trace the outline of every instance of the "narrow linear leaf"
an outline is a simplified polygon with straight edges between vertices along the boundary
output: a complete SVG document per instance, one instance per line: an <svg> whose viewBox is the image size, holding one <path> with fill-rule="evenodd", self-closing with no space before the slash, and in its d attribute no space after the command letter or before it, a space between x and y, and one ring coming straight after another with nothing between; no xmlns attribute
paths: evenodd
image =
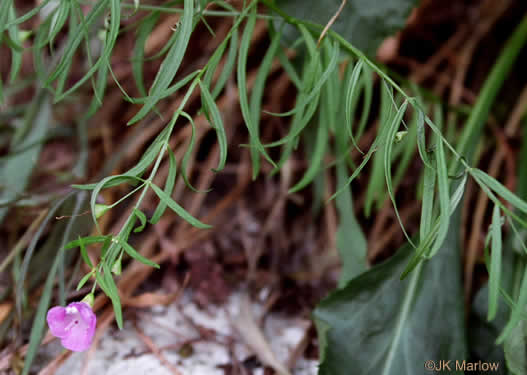
<svg viewBox="0 0 527 375"><path fill-rule="evenodd" d="M138 218L140 222L140 226L136 227L133 231L135 232L133 233L139 233L143 231L146 225L147 219L146 220L146 215L141 211L138 209L134 207L133 212L134 215Z"/></svg>
<svg viewBox="0 0 527 375"><path fill-rule="evenodd" d="M77 285L76 290L77 291L79 291L87 282L93 275L93 274L94 273L90 272L85 275L84 275Z"/></svg>
<svg viewBox="0 0 527 375"><path fill-rule="evenodd" d="M353 128L352 108L353 100L357 94L356 90L360 75L362 70L363 62L362 60L359 60L355 66L353 70L347 86L346 95L345 115L348 132L349 135L355 148L362 153L358 146L355 138L353 135Z"/></svg>
<svg viewBox="0 0 527 375"><path fill-rule="evenodd" d="M247 90L247 79L246 75L248 54L254 29L256 22L256 2L253 2L249 5L251 8L248 19L242 37L238 56L237 73L237 79L241 112L249 133L250 141L251 146L256 148L269 162L273 167L277 166L267 153L260 141L257 125L254 122L250 111ZM253 168L253 180L256 176L255 172L258 170L253 166L258 166L259 162L255 158L257 154L252 152L251 156Z"/></svg>
<svg viewBox="0 0 527 375"><path fill-rule="evenodd" d="M425 132L425 128L424 123L425 125L424 113L419 107L415 106L414 107L417 112L418 119L417 120L417 142L419 154L423 162L426 166L430 168L434 168L428 157L428 153L426 145Z"/></svg>
<svg viewBox="0 0 527 375"><path fill-rule="evenodd" d="M170 49L161 66L155 78L146 101L144 105L141 109L128 123L128 125L134 124L145 116L155 105L161 98L162 94L169 86L176 74L182 61L189 42L193 26L194 4L194 0L184 0L184 9L181 21L181 25L176 29L177 39L174 44Z"/></svg>
<svg viewBox="0 0 527 375"><path fill-rule="evenodd" d="M188 188L195 192L201 192L193 186L190 182L187 172L187 167L193 153L194 146L195 140L196 127L192 117L185 112L181 112L181 116L185 117L189 122L191 126L191 135L187 149L183 157L181 164L181 170L182 170L181 174L185 184Z"/></svg>
<svg viewBox="0 0 527 375"><path fill-rule="evenodd" d="M436 145L437 153L436 157L437 167L438 193L440 210L439 227L436 239L434 244L430 251L429 256L430 257L434 256L440 248L448 232L450 217L450 201L449 192L448 173L446 159L443 146L443 142L440 137L436 137Z"/></svg>
<svg viewBox="0 0 527 375"><path fill-rule="evenodd" d="M110 186L107 186L116 180L122 182L126 181L130 181L134 182L137 181L141 181L141 179L134 176L117 175L115 176L109 176L103 179L98 183L96 185L93 190L91 194L90 201L90 207L93 221L97 228L99 229L98 223L96 215L97 211L96 209L97 199L101 190Z"/></svg>
<svg viewBox="0 0 527 375"><path fill-rule="evenodd" d="M424 170L423 192L421 213L420 228L420 245L424 241L426 237L429 233L431 229L433 216L433 204L434 200L435 186L436 178L435 169L425 165Z"/></svg>
<svg viewBox="0 0 527 375"><path fill-rule="evenodd" d="M175 156L171 148L167 146L169 157L169 170L167 178L165 184L164 192L169 196L171 195L174 187L176 175L176 161ZM165 202L160 202L155 211L150 221L152 225L155 224L159 221L163 214L167 206Z"/></svg>
<svg viewBox="0 0 527 375"><path fill-rule="evenodd" d="M229 49L227 55L223 70L222 70L211 93L213 98L216 99L219 95L225 86L227 82L233 71L234 67L236 63L236 59L238 48L238 26L234 26L236 27L233 29L229 45Z"/></svg>
<svg viewBox="0 0 527 375"><path fill-rule="evenodd" d="M24 362L24 367L22 371L22 375L27 375L30 373L31 365L35 358L41 342L46 324L46 313L50 305L55 279L59 266L61 258L57 256L54 261L52 266L48 273L44 286L42 294L40 297L35 315L35 319L31 328L28 350L27 351Z"/></svg>
<svg viewBox="0 0 527 375"><path fill-rule="evenodd" d="M432 244L439 230L440 222L439 220L436 220L432 229L428 234L425 239L420 242L418 247L415 252L414 256L411 258L401 276L401 280L402 279L406 278L416 267L422 261L427 258L426 253ZM455 190L451 197L450 204L450 214L451 220L454 213L463 197L464 190L466 183L468 174L464 174L463 178Z"/></svg>
<svg viewBox="0 0 527 375"><path fill-rule="evenodd" d="M66 2L62 1L53 15L48 35L49 44L52 46L55 38L63 27L70 13L71 7L71 3L67 1Z"/></svg>
<svg viewBox="0 0 527 375"><path fill-rule="evenodd" d="M336 235L336 244L343 264L338 283L339 288L343 287L356 277L364 272L369 268L367 258L367 242L360 224L355 215L351 189L349 187L335 198L335 203L339 216L339 225ZM343 154L348 149L348 140L344 126L339 126L336 131L335 138L337 154ZM346 160L342 160L336 167L337 181L337 186L341 186L346 181L347 175Z"/></svg>
<svg viewBox="0 0 527 375"><path fill-rule="evenodd" d="M215 102L208 89L205 85L200 82L200 86L203 99L206 110L210 115L212 119L212 125L216 132L218 140L220 151L219 162L217 168L213 171L218 172L224 169L227 157L227 147L228 147L226 134L221 114Z"/></svg>
<svg viewBox="0 0 527 375"><path fill-rule="evenodd" d="M363 103L361 116L358 124L357 131L356 139L360 139L365 129L369 119L372 107L373 89L374 82L373 81L373 75L371 69L366 65L362 67L363 72L361 78L361 83L363 95Z"/></svg>
<svg viewBox="0 0 527 375"><path fill-rule="evenodd" d="M102 243L106 241L110 238L111 240L111 236L87 236L89 237L85 237L74 240L65 245L64 248L65 250L80 247L85 247L83 246L88 245L96 243Z"/></svg>
<svg viewBox="0 0 527 375"><path fill-rule="evenodd" d="M492 243L491 250L491 256L489 276L489 303L487 319L490 321L494 319L498 310L498 300L500 289L501 274L502 252L501 220L499 207L495 205L493 211L492 217L491 234Z"/></svg>
<svg viewBox="0 0 527 375"><path fill-rule="evenodd" d="M527 214L527 202L520 198L515 194L513 193L493 177L482 171L478 169L471 169L470 173L474 176L479 179L492 190L501 197L510 203L519 210Z"/></svg>
<svg viewBox="0 0 527 375"><path fill-rule="evenodd" d="M57 79L59 75L64 74L65 70L70 64L77 49L85 35L81 32L75 34L73 40L70 41L65 48L59 63L53 71L48 77L45 84L47 86L53 81ZM92 8L88 14L83 20L80 26L81 29L85 30L97 20L101 16L105 9L107 4L107 0L98 0L96 4Z"/></svg>
<svg viewBox="0 0 527 375"><path fill-rule="evenodd" d="M281 30L272 36L271 43L266 52L260 64L253 87L250 99L249 108L252 123L257 132L259 133L262 100L265 88L265 82L271 70L274 57L276 54L280 45L281 35ZM250 149L253 168L253 178L259 174L260 168L260 160L258 156L258 150L256 146Z"/></svg>
<svg viewBox="0 0 527 375"><path fill-rule="evenodd" d="M7 35L4 35L4 39L6 42L10 41L14 42L10 45L11 49L11 60L10 83L14 83L16 80L22 64L22 56L23 50L22 41L20 37L20 31L16 25L8 26L8 31ZM15 19L16 17L14 6L12 5L9 10L9 14L8 19L11 21Z"/></svg>
<svg viewBox="0 0 527 375"><path fill-rule="evenodd" d="M79 236L77 241L79 242L81 256L85 263L91 268L93 268L93 265L87 253L84 240ZM67 249L67 246L71 244L71 242L65 246L65 249Z"/></svg>
<svg viewBox="0 0 527 375"><path fill-rule="evenodd" d="M162 190L154 184L150 184L150 185L158 197L167 204L167 206L173 210L173 211L190 224L198 228L207 229L211 228L211 226L203 223L194 217L179 205L169 196Z"/></svg>
<svg viewBox="0 0 527 375"><path fill-rule="evenodd" d="M159 264L156 263L146 258L139 253L130 245L127 242L121 241L121 244L126 253L131 257L146 265L159 269L160 268Z"/></svg>
<svg viewBox="0 0 527 375"><path fill-rule="evenodd" d="M373 158L371 174L369 178L369 182L366 191L364 206L364 213L366 217L370 217L375 202L379 203L383 201L386 195L386 174L384 161L386 150L385 145L387 141L388 132L395 116L397 108L392 87L383 80L381 87L381 104L378 123L379 145L379 149L376 153ZM393 142L391 139L389 142Z"/></svg>
<svg viewBox="0 0 527 375"><path fill-rule="evenodd" d="M22 16L13 20L10 21L5 27L9 27L13 25L17 25L24 22L28 20L34 16L39 13L42 8L47 5L47 3L51 0L45 0L41 2L36 6ZM2 11L2 9L0 9L0 14ZM6 4L9 1L5 1Z"/></svg>
<svg viewBox="0 0 527 375"><path fill-rule="evenodd" d="M160 12L152 12L140 25L137 30L137 38L134 47L131 61L132 67L132 73L140 94L146 98L147 94L144 82L143 72L145 43L155 26L160 16Z"/></svg>
<svg viewBox="0 0 527 375"><path fill-rule="evenodd" d="M76 82L73 86L64 92L57 91L55 97L55 102L59 102L83 85L85 81L91 78L95 72L99 70L102 66L106 65L110 66L110 57L119 33L121 9L120 8L120 0L108 0L110 7L110 23L108 33L107 31L102 53L96 62L85 74L81 79ZM67 64L71 64L71 59L65 63ZM83 22L80 27L86 27ZM87 31L82 33L87 37ZM46 84L50 83L49 78Z"/></svg>
<svg viewBox="0 0 527 375"><path fill-rule="evenodd" d="M324 84L329 78L333 72L337 65L339 55L340 51L339 44L335 42L332 49L333 53L330 61L326 68L318 78L317 76L317 81L309 93L302 101L298 102L292 110L282 113L275 113L269 112L271 115L279 117L285 117L290 116L299 111L303 110L308 103L318 94Z"/></svg>
<svg viewBox="0 0 527 375"><path fill-rule="evenodd" d="M384 171L386 179L386 183L389 195L393 205L396 216L401 228L409 243L414 247L415 247L410 237L406 231L398 210L395 198L395 194L393 188L391 173L391 168L392 152L394 140L395 135L399 127L407 108L408 103L406 100L401 106L396 114L393 119L388 131L387 141L386 143L384 155Z"/></svg>
<svg viewBox="0 0 527 375"><path fill-rule="evenodd" d="M310 183L312 182L315 177L320 171L328 143L329 131L326 124L327 118L324 113L326 110L321 109L321 117L318 124L317 134L315 143L315 147L311 156L308 168L302 177L294 186L289 189L288 193L293 193L299 191L304 188Z"/></svg>

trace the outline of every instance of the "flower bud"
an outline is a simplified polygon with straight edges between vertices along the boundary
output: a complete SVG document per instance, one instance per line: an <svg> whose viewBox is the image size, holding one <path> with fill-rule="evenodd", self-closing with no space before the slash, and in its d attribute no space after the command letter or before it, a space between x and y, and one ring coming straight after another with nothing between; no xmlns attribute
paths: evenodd
<svg viewBox="0 0 527 375"><path fill-rule="evenodd" d="M107 205L103 204L95 204L95 217L98 219L104 215L111 207Z"/></svg>
<svg viewBox="0 0 527 375"><path fill-rule="evenodd" d="M91 293L87 295L80 301L87 304L92 308L93 308L94 302L94 297L93 293Z"/></svg>
<svg viewBox="0 0 527 375"><path fill-rule="evenodd" d="M112 273L113 273L116 275L120 275L121 273L122 267L121 262L121 258L118 258L114 264L111 269Z"/></svg>

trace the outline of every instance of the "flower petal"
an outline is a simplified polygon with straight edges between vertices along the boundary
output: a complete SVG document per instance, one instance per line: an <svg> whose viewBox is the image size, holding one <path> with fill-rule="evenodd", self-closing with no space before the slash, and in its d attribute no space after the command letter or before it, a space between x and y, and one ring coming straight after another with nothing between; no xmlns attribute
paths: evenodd
<svg viewBox="0 0 527 375"><path fill-rule="evenodd" d="M47 314L47 322L50 330L53 335L57 337L62 338L68 335L69 333L66 328L67 326L66 311L65 307L57 306L50 309Z"/></svg>
<svg viewBox="0 0 527 375"><path fill-rule="evenodd" d="M72 351L81 352L87 350L91 345L93 337L93 332L90 333L89 328L72 330L69 335L61 339L61 343L63 347Z"/></svg>
<svg viewBox="0 0 527 375"><path fill-rule="evenodd" d="M69 304L67 308L75 312L71 314L72 318L68 336L62 337L62 345L67 349L74 351L85 351L90 347L95 332L96 322L96 316L89 305L83 302L76 302Z"/></svg>
<svg viewBox="0 0 527 375"><path fill-rule="evenodd" d="M92 324L95 329L96 320L96 316L92 310L92 309L87 303L81 302L74 302L67 306L71 307L75 307L79 312L81 317L87 325L92 326Z"/></svg>

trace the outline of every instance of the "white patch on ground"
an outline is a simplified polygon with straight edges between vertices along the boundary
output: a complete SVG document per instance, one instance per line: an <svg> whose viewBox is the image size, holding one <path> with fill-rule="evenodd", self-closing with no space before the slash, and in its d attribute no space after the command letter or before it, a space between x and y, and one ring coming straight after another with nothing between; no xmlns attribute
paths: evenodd
<svg viewBox="0 0 527 375"><path fill-rule="evenodd" d="M220 307L211 306L206 309L202 309L192 302L188 295L184 296L180 302L167 307L159 306L139 311L138 325L145 335L149 337L162 352L167 361L178 369L182 375L224 375L226 370L221 366L233 365L233 354L240 363L254 354L240 339L232 324L240 309L241 294L233 293L226 304ZM149 351L130 322L125 322L124 329L120 331L114 327L106 331L95 354L89 361L88 374L171 375L170 369L163 365L159 359ZM283 363L287 363L292 353L299 345L303 339L309 326L307 321L272 313L266 316L264 323L264 332L277 359ZM57 375L80 374L84 361L85 353L73 353L57 371ZM315 375L317 371L318 361L299 358L291 372L295 375ZM210 339L199 339L200 335L195 326L215 331ZM190 342L192 354L183 358L180 353L181 344ZM52 355L60 351L60 344L57 340L47 346L47 353ZM259 317L264 307L254 302L253 309L255 318ZM253 375L264 375L263 367L251 370ZM232 355L229 351L227 344L231 340Z"/></svg>

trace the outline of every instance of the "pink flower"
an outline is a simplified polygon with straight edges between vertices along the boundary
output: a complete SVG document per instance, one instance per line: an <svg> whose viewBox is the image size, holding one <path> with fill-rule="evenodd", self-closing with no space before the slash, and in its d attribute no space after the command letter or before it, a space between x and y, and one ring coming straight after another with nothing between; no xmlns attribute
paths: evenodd
<svg viewBox="0 0 527 375"><path fill-rule="evenodd" d="M87 350L90 346L95 332L96 322L96 316L88 303L82 302L74 302L65 307L57 306L50 309L47 314L47 322L50 330L53 335L61 339L61 344L67 349L79 352Z"/></svg>

